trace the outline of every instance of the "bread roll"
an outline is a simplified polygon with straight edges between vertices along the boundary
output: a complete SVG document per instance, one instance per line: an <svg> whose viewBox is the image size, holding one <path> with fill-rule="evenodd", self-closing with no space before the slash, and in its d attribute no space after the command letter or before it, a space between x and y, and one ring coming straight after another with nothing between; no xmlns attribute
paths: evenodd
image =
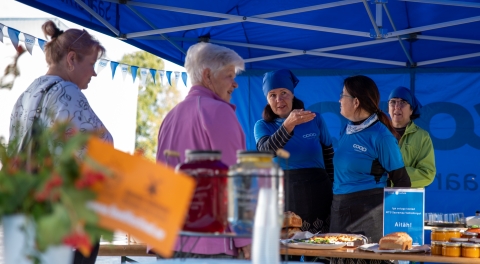
<svg viewBox="0 0 480 264"><path fill-rule="evenodd" d="M288 211L284 213L284 217L283 228L288 227L302 227L302 221L301 217L297 215L294 212Z"/></svg>
<svg viewBox="0 0 480 264"><path fill-rule="evenodd" d="M292 238L296 232L301 232L300 228L296 227L293 227L289 228L282 228L281 233L281 238L283 239Z"/></svg>
<svg viewBox="0 0 480 264"><path fill-rule="evenodd" d="M396 232L388 234L380 239L379 244L379 249L392 250L408 250L412 248L412 239L407 233L403 232Z"/></svg>

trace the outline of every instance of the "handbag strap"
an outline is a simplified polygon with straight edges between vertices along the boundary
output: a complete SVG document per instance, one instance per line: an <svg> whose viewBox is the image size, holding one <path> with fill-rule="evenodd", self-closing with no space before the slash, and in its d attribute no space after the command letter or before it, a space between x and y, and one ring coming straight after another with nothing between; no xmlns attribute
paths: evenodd
<svg viewBox="0 0 480 264"><path fill-rule="evenodd" d="M38 121L39 118L42 111L43 103L46 95L50 90L53 87L61 81L56 81L44 89L40 91L42 93L41 98L36 108L36 113L33 117L33 122L31 127L28 131L25 137L28 141L27 143L22 146L26 147L26 151L27 156L31 156L32 153L37 149L38 143L35 138L36 137L37 137L40 132ZM22 147L19 149L21 150L24 148Z"/></svg>

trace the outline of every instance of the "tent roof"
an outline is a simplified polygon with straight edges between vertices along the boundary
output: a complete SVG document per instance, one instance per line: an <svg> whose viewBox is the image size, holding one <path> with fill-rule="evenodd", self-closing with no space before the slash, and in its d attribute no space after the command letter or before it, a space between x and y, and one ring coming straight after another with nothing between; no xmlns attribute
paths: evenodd
<svg viewBox="0 0 480 264"><path fill-rule="evenodd" d="M197 41L208 41L232 48L246 60L246 69L268 69L279 68L302 69L360 69L428 67L467 67L480 66L480 4L473 1L421 0L405 0L401 1L371 0L316 1L321 4L315 4L308 0L287 1L283 0L214 0L210 1L170 0L159 1L153 0L100 0L96 1L74 0L18 0L18 1L103 33L120 38L133 45L183 66L186 50Z"/></svg>

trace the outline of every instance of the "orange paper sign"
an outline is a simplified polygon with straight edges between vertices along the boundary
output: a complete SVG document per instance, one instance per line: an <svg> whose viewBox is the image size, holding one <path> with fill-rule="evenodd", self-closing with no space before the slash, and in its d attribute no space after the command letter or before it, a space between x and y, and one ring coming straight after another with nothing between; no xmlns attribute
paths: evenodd
<svg viewBox="0 0 480 264"><path fill-rule="evenodd" d="M121 230L129 233L143 242L147 243L153 247L155 251L165 257L170 257L179 231L183 225L195 186L194 180L187 175L176 172L169 167L151 162L142 157L130 155L114 149L112 146L97 139L91 139L88 145L87 156L99 164L113 171L113 176L108 178L105 183L95 189L98 195L97 200L88 205L100 215L100 225L106 228L114 230Z"/></svg>

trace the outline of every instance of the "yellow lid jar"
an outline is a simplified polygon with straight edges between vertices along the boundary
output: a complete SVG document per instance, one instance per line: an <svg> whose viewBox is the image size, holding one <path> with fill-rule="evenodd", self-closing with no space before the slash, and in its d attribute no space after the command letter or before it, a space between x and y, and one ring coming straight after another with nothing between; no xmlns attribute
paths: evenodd
<svg viewBox="0 0 480 264"><path fill-rule="evenodd" d="M461 234L460 229L456 228L445 228L446 232L446 237L448 242L451 238L461 238Z"/></svg>
<svg viewBox="0 0 480 264"><path fill-rule="evenodd" d="M434 255L442 255L442 251L443 243L445 242L437 241L432 241L431 244L431 254Z"/></svg>
<svg viewBox="0 0 480 264"><path fill-rule="evenodd" d="M461 255L461 243L457 243L447 242L443 244L442 251L442 256L453 257L460 257Z"/></svg>
<svg viewBox="0 0 480 264"><path fill-rule="evenodd" d="M480 244L468 243L463 243L462 246L461 252L462 252L461 256L463 257L472 258L479 258L480 256Z"/></svg>
<svg viewBox="0 0 480 264"><path fill-rule="evenodd" d="M432 229L431 236L431 241L442 241L446 242L450 240L447 237L447 230L444 228L435 228L437 229Z"/></svg>

